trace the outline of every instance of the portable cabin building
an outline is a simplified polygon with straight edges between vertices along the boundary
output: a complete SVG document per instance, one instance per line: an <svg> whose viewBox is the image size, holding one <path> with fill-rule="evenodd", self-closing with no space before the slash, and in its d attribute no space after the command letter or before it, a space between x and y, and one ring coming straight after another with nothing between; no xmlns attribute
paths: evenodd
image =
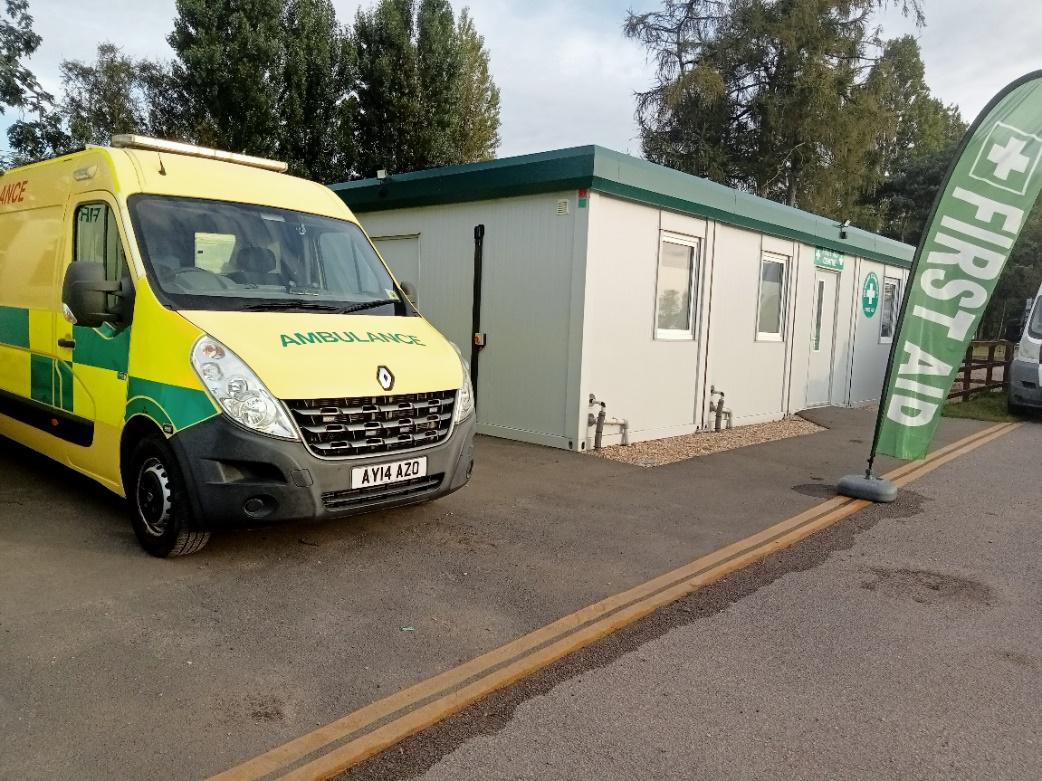
<svg viewBox="0 0 1042 781"><path fill-rule="evenodd" d="M603 401L611 424L605 430L605 444L621 441L625 420L629 442L680 435L713 427L712 390L723 392L735 426L777 420L811 406L864 404L877 399L913 247L611 150L589 146L331 185L358 216L399 280L416 284L418 308L465 351L480 332L486 345L471 347L478 360L478 432L573 450L590 449L595 431L589 422Z"/></svg>

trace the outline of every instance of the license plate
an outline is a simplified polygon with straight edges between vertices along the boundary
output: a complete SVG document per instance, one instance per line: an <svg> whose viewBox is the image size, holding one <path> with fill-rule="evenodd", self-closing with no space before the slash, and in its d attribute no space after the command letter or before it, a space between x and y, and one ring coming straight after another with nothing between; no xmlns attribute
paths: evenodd
<svg viewBox="0 0 1042 781"><path fill-rule="evenodd" d="M354 467L351 474L351 488L355 489L371 487L402 482L427 476L427 456L421 457L377 465Z"/></svg>

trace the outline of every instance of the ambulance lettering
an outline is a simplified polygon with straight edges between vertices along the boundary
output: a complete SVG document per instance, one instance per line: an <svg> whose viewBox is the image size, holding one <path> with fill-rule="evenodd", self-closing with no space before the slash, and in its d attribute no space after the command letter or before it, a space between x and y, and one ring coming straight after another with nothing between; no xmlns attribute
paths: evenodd
<svg viewBox="0 0 1042 781"><path fill-rule="evenodd" d="M23 202L28 184L27 180L16 182L8 184L0 189L0 205L6 205Z"/></svg>
<svg viewBox="0 0 1042 781"><path fill-rule="evenodd" d="M294 346L305 346L309 345L343 343L347 344L360 343L391 342L406 345L426 347L425 343L417 336L398 333L378 332L380 333L367 332L362 336L353 331L346 331L332 332L320 331L318 332L297 332L290 334L280 334L280 341L283 348Z"/></svg>

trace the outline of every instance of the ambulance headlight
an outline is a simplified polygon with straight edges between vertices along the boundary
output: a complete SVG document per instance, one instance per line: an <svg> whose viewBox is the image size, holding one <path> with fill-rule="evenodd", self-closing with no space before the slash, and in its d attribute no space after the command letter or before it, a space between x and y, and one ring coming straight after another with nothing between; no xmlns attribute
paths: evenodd
<svg viewBox="0 0 1042 781"><path fill-rule="evenodd" d="M297 434L283 406L268 390L252 370L236 355L215 339L205 336L197 341L192 352L191 361L194 369L211 395L229 417L246 428L271 436L286 439L298 439Z"/></svg>
<svg viewBox="0 0 1042 781"><path fill-rule="evenodd" d="M468 362L464 359L458 346L453 343L452 346L456 351L460 358L463 370L464 380L458 394L455 410L455 422L457 423L469 417L474 411L474 394L470 376L470 368Z"/></svg>

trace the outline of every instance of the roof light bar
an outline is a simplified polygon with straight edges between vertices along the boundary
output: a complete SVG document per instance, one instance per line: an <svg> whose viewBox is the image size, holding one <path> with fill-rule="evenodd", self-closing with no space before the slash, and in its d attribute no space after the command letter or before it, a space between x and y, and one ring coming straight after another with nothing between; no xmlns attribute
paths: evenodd
<svg viewBox="0 0 1042 781"><path fill-rule="evenodd" d="M112 146L116 148L136 149L212 159L232 163L283 173L287 171L289 165L284 162L188 144L132 134L120 134L112 137Z"/></svg>

